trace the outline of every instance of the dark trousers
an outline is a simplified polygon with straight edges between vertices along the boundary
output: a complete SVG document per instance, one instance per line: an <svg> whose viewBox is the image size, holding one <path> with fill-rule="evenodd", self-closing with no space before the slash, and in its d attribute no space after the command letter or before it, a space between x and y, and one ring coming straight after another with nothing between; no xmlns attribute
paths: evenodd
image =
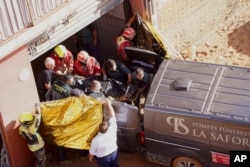
<svg viewBox="0 0 250 167"><path fill-rule="evenodd" d="M57 152L59 160L62 161L67 160L65 153L65 148L61 146L58 146L57 148Z"/></svg>
<svg viewBox="0 0 250 167"><path fill-rule="evenodd" d="M40 167L45 167L46 165L46 159L45 150L46 149L42 148L36 151L34 151L34 154L37 160L37 166Z"/></svg>
<svg viewBox="0 0 250 167"><path fill-rule="evenodd" d="M118 153L119 152L115 151L114 152L104 157L98 158L100 157L96 157L96 160L99 167L119 167L118 160Z"/></svg>

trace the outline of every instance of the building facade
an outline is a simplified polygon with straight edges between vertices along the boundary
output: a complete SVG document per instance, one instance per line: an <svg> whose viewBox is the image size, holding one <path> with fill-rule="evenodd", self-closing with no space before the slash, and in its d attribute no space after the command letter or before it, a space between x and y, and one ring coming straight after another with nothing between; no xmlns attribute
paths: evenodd
<svg viewBox="0 0 250 167"><path fill-rule="evenodd" d="M102 1L98 0L64 0L60 1L56 0L48 1L22 1L14 0L12 1L4 0L0 2L0 48L0 91L1 95L0 106L0 121L1 143L1 163L7 163L12 167L18 167L31 166L34 159L33 154L28 150L27 145L18 132L19 123L18 119L21 112L33 112L35 103L39 102L39 99L35 81L34 68L31 63L38 60L40 56L52 49L55 46L65 40L90 23L105 15L106 13L111 12L106 18L114 17L123 24L126 20L124 12L119 12L119 8L124 9L124 5L130 1L116 0L106 0ZM118 30L122 25L117 24L113 27Z"/></svg>

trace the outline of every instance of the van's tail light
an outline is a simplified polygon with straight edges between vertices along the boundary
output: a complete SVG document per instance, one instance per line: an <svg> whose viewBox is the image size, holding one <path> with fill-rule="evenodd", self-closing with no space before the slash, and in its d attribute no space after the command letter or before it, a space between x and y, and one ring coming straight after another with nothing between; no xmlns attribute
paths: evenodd
<svg viewBox="0 0 250 167"><path fill-rule="evenodd" d="M145 146L145 137L143 129L140 133L141 145L144 146Z"/></svg>
<svg viewBox="0 0 250 167"><path fill-rule="evenodd" d="M211 152L212 162L219 164L229 165L230 163L230 156L229 155L216 152Z"/></svg>

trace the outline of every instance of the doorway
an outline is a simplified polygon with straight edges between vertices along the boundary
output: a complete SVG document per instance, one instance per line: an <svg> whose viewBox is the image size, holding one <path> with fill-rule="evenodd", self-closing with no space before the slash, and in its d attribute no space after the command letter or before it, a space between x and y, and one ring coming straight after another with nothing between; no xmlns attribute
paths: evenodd
<svg viewBox="0 0 250 167"><path fill-rule="evenodd" d="M96 25L97 33L97 37L98 43L97 47L100 55L103 60L105 60L109 58L118 58L117 55L116 47L115 42L115 38L121 31L126 23L126 20L129 16L128 9L126 9L129 4L128 0L124 2L117 6L113 9L98 19L94 21ZM44 69L44 61L46 57L51 56L49 55L53 52L52 48L45 53L32 61L31 63L35 80L36 80L38 74L40 70ZM59 43L64 45L71 51L75 58L78 51L78 49L75 43L74 42L74 35Z"/></svg>

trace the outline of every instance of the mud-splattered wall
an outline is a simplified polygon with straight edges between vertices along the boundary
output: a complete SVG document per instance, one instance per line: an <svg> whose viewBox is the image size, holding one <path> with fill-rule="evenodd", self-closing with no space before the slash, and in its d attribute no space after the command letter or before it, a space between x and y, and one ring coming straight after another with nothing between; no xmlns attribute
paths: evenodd
<svg viewBox="0 0 250 167"><path fill-rule="evenodd" d="M172 54L178 54L185 59L197 61L217 63L222 64L237 65L250 67L250 46L250 0L169 0L168 1L162 0L158 0L156 5L157 7L157 22L158 28L161 32L169 48L174 48L176 52Z"/></svg>

